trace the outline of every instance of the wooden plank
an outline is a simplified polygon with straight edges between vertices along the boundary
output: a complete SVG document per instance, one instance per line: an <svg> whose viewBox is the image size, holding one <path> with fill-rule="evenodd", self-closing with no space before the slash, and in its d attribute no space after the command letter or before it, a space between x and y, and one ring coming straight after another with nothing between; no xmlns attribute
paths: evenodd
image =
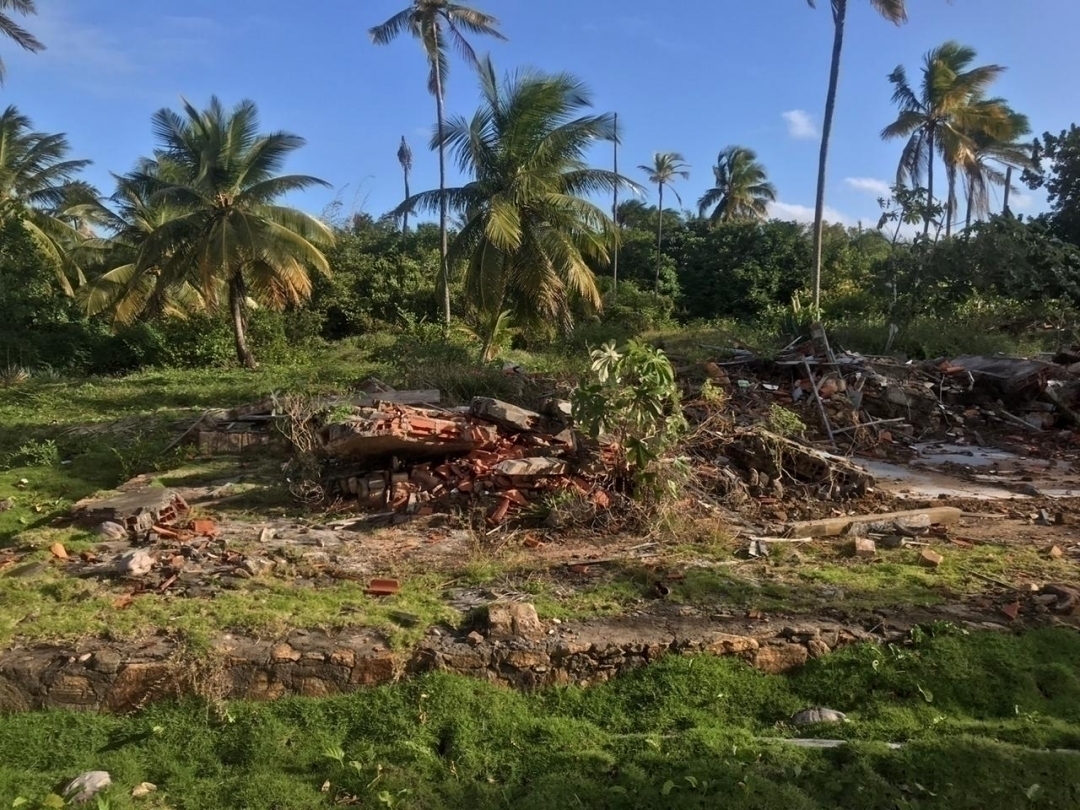
<svg viewBox="0 0 1080 810"><path fill-rule="evenodd" d="M794 537L824 537L845 535L861 528L866 530L875 525L889 526L896 524L903 526L949 524L957 522L963 514L961 509L950 507L932 507L926 509L877 514L838 517L814 521L807 521L788 524L789 533Z"/></svg>

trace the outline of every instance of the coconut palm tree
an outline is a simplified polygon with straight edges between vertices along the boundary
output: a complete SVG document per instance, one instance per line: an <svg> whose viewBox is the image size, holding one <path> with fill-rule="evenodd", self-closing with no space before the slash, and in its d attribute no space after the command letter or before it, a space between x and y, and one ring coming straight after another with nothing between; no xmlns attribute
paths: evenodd
<svg viewBox="0 0 1080 810"><path fill-rule="evenodd" d="M398 160L403 172L404 182L404 199L408 199L411 195L410 188L410 178L413 165L413 153L404 136L402 136L397 156ZM407 235L410 210L405 210L402 215L402 233Z"/></svg>
<svg viewBox="0 0 1080 810"><path fill-rule="evenodd" d="M152 178L155 185L164 180L178 181L180 174L168 162L143 159L135 171L127 175L116 177L116 190L106 203L98 199L88 201L73 209L82 218L95 226L94 235L82 241L76 251L87 268L89 279L78 289L76 296L88 316L108 312L115 326L130 324L139 318L157 316L185 317L189 312L208 310L208 300L189 279L181 275L162 276L163 265L170 255L164 255L159 263L139 263L140 252L153 233L179 214L182 210L152 199L149 185L141 178Z"/></svg>
<svg viewBox="0 0 1080 810"><path fill-rule="evenodd" d="M1009 213L1008 200L1012 185L1012 172L1017 169L1025 169L1033 166L1032 144L1021 140L1032 132L1028 117L1008 108L1008 132L1004 137L996 138L982 132L976 132L971 134L972 148L963 156L962 165L967 203L966 228L970 228L973 217L987 217L990 212L990 188L994 185L1004 186L1004 211Z"/></svg>
<svg viewBox="0 0 1080 810"><path fill-rule="evenodd" d="M689 167L680 153L674 152L656 152L653 157L653 163L649 165L642 164L637 168L649 175L649 182L656 184L658 188L659 200L659 207L655 288L659 292L661 261L662 257L661 253L663 230L663 200L665 187L670 185L678 178L689 179ZM682 201L678 191L672 190L681 205Z"/></svg>
<svg viewBox="0 0 1080 810"><path fill-rule="evenodd" d="M11 11L26 16L37 14L35 0L0 0L0 35L12 41L20 47L32 53L39 52L45 49L44 45L16 22L8 12ZM0 58L0 86L6 80L6 66Z"/></svg>
<svg viewBox="0 0 1080 810"><path fill-rule="evenodd" d="M274 308L304 300L311 292L310 268L327 274L330 268L321 248L333 245L333 232L316 218L276 203L283 194L328 184L311 176L278 174L288 156L305 143L301 137L282 132L260 134L256 105L248 100L227 111L215 96L204 111L184 101L183 114L164 108L153 115L153 129L158 142L154 170L138 169L128 177L152 205L165 212L140 245L132 274L158 273L158 285L176 289L186 282L199 291L211 306L218 305L223 289L228 299L238 361L247 368L255 368L255 359L246 341L248 295Z"/></svg>
<svg viewBox="0 0 1080 810"><path fill-rule="evenodd" d="M815 310L820 310L820 299L823 231L828 159L845 34L848 4L848 0L830 0L834 26L834 35L829 82L822 130L815 209L813 277ZM907 21L906 0L870 0L871 6L886 19L898 25ZM806 0L811 8L816 8L817 0Z"/></svg>
<svg viewBox="0 0 1080 810"><path fill-rule="evenodd" d="M484 336L484 356L489 358L498 330L510 317L516 325L543 323L571 327L571 304L576 299L598 309L601 300L589 262L605 263L617 234L609 214L590 199L603 193L608 197L617 185L635 185L613 172L589 167L585 155L595 143L616 138L614 116L587 114L592 102L587 87L570 75L520 71L500 82L489 58L480 69L481 108L470 119L454 118L447 123L441 145L452 151L460 170L472 179L463 187L447 189L444 196L452 209L465 215L462 227L450 248L450 259L465 264L465 289L477 313ZM419 194L402 204L436 211L442 198L439 190Z"/></svg>
<svg viewBox="0 0 1080 810"><path fill-rule="evenodd" d="M776 200L776 188L767 181L767 173L753 150L739 146L728 146L719 153L717 164L713 168L715 186L707 191L699 201L699 215L703 217L712 209L709 219L713 224L741 219L758 220L766 218L768 213L768 204Z"/></svg>
<svg viewBox="0 0 1080 810"><path fill-rule="evenodd" d="M71 262L69 250L80 238L77 221L67 212L73 197L86 192L87 187L77 182L75 177L91 161L66 159L71 147L63 133L49 134L33 131L30 119L9 105L0 116L0 202L14 207L35 242L55 269L58 281L67 295L72 293L68 272L82 280L78 267Z"/></svg>
<svg viewBox="0 0 1080 810"><path fill-rule="evenodd" d="M382 24L370 29L369 33L375 44L387 44L406 33L420 41L430 66L429 90L435 98L437 115L437 132L435 142L438 146L440 179L440 191L444 191L446 186L445 151L445 87L449 66L448 45L452 44L471 66L479 68L479 60L463 32L506 39L498 29L499 22L496 18L465 5L443 0L413 0L409 5ZM445 199L439 207L441 264L441 285L443 289L443 313L445 324L449 326L451 316L449 282L448 239L448 206Z"/></svg>
<svg viewBox="0 0 1080 810"><path fill-rule="evenodd" d="M952 188L946 210L946 226L949 231L955 194L956 169L972 146L971 134L980 132L995 138L1007 137L1009 124L1008 109L1000 100L985 100L985 92L1006 68L998 65L971 66L977 54L972 48L950 41L929 52L924 58L921 83L917 94L909 82L903 65L899 66L888 77L894 88L893 99L900 111L898 118L881 132L884 139L907 138L898 167L897 185L920 185L925 171L929 198L933 203L935 162L939 153L943 159ZM924 221L924 235L930 231L930 216Z"/></svg>

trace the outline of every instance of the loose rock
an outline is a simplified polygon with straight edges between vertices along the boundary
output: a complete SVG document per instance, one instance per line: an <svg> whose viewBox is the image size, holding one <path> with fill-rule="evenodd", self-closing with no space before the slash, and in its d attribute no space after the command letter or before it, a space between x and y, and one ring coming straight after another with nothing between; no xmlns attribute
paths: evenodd
<svg viewBox="0 0 1080 810"><path fill-rule="evenodd" d="M929 549L923 549L919 557L919 564L925 567L932 568L936 568L941 565L944 560L943 556Z"/></svg>
<svg viewBox="0 0 1080 810"><path fill-rule="evenodd" d="M121 524L111 521L104 521L95 528L95 533L106 538L114 540L119 540L126 539L128 535L127 529Z"/></svg>
<svg viewBox="0 0 1080 810"><path fill-rule="evenodd" d="M245 559L241 564L241 568L253 576L258 577L269 573L274 569L275 565L274 561L259 557Z"/></svg>
<svg viewBox="0 0 1080 810"><path fill-rule="evenodd" d="M853 556L865 559L873 559L876 555L876 545L875 541L868 538L860 538L853 540L852 549Z"/></svg>
<svg viewBox="0 0 1080 810"><path fill-rule="evenodd" d="M139 798L147 795L152 792L156 791L157 787L152 783L146 782L142 782L133 789L131 795L134 798Z"/></svg>
<svg viewBox="0 0 1080 810"><path fill-rule="evenodd" d="M791 719L791 723L796 726L804 726L828 723L839 723L846 722L847 718L844 713L827 708L814 708L801 711L795 714Z"/></svg>
<svg viewBox="0 0 1080 810"><path fill-rule="evenodd" d="M494 639L509 639L517 637L529 639L538 639L545 634L544 627L540 621L534 606L527 603L508 603L494 603L488 606L488 637Z"/></svg>
<svg viewBox="0 0 1080 810"><path fill-rule="evenodd" d="M75 804L87 803L91 798L112 784L110 774L105 771L90 771L82 774L71 781L63 791L64 798L69 802Z"/></svg>
<svg viewBox="0 0 1080 810"><path fill-rule="evenodd" d="M0 513L6 512L14 508L14 501L9 498L7 499L0 500Z"/></svg>
<svg viewBox="0 0 1080 810"><path fill-rule="evenodd" d="M121 556L116 563L116 570L121 576L140 577L149 574L154 567L155 559L150 553L142 549L136 549Z"/></svg>

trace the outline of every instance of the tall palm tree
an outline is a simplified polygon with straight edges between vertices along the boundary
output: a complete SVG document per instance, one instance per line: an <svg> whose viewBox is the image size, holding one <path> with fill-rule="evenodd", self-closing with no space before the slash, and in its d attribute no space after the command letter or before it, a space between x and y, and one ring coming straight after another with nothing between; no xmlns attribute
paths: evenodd
<svg viewBox="0 0 1080 810"><path fill-rule="evenodd" d="M155 225L140 247L133 272L137 275L157 269L159 286L176 287L186 282L198 290L212 307L218 305L223 288L227 293L238 361L250 369L256 364L246 339L248 294L272 307L298 302L311 294L310 268L327 274L330 268L321 248L333 245L333 231L314 217L276 203L283 194L328 184L311 176L278 174L288 156L305 143L301 137L282 132L260 134L256 105L248 100L227 111L215 96L204 111L184 102L182 114L164 108L153 115L153 129L157 139L156 170L139 169L130 175L130 182L145 192L150 203L169 211L165 221Z"/></svg>
<svg viewBox="0 0 1080 810"><path fill-rule="evenodd" d="M82 282L77 265L71 264L69 250L80 238L76 220L67 212L76 193L84 192L86 188L75 180L76 176L91 161L66 159L71 147L63 133L49 134L33 131L30 119L10 105L0 115L0 201L15 208L32 237L56 271L58 281L65 292L71 295L72 289L67 273L71 272Z"/></svg>
<svg viewBox="0 0 1080 810"><path fill-rule="evenodd" d="M1033 166L1033 145L1022 140L1032 132L1028 116L1007 108L1008 132L997 138L982 132L971 133L972 148L964 154L961 167L964 175L965 194L967 202L966 227L970 228L973 217L987 217L990 212L990 188L994 185L1003 186L1005 196L1004 209L1008 213L1008 199L1012 184L1012 172L1016 169L1025 169Z"/></svg>
<svg viewBox="0 0 1080 810"><path fill-rule="evenodd" d="M411 195L410 186L410 177L413 165L413 153L404 136L402 136L397 156L399 163L402 167L404 180L404 199L409 199ZM407 234L410 211L406 209L402 214L402 230L403 234Z"/></svg>
<svg viewBox="0 0 1080 810"><path fill-rule="evenodd" d="M11 11L26 16L37 14L35 0L0 0L0 35L12 41L25 50L34 53L44 50L45 46L30 33L20 26L7 12ZM7 70L4 62L0 58L0 86L5 82Z"/></svg>
<svg viewBox="0 0 1080 810"><path fill-rule="evenodd" d="M665 187L670 185L678 178L689 179L689 167L680 153L674 152L656 152L653 157L653 163L649 165L642 164L637 168L648 174L650 182L657 185L659 196L659 207L655 288L659 292L660 278L662 237L663 233L663 203ZM672 190L681 205L682 201L678 191Z"/></svg>
<svg viewBox="0 0 1080 810"><path fill-rule="evenodd" d="M757 159L756 153L749 148L738 146L729 146L720 152L713 170L716 185L707 191L699 201L699 214L704 217L709 209L713 209L709 218L711 223L726 222L740 219L759 220L767 217L769 203L777 200L775 186L768 182L766 169Z"/></svg>
<svg viewBox="0 0 1080 810"><path fill-rule="evenodd" d="M610 142L617 136L613 116L586 114L592 103L587 87L570 75L521 71L500 82L489 58L480 69L482 106L470 119L456 118L447 123L442 144L452 151L462 172L472 178L464 187L447 189L444 195L454 210L464 215L463 225L450 248L451 259L464 262L466 291L477 312L484 338L484 357L489 357L497 333L510 312L515 323L555 323L566 329L571 325L571 304L576 298L597 309L601 300L589 262L606 263L617 233L609 214L590 199L623 184L635 186L614 172L590 167L586 161L587 151L600 140ZM440 204L441 192L431 191L419 194L402 204L432 210Z"/></svg>
<svg viewBox="0 0 1080 810"><path fill-rule="evenodd" d="M465 5L443 0L412 0L409 6L380 25L370 29L369 33L375 44L387 44L406 33L419 40L430 65L429 90L435 98L437 115L437 140L439 157L440 193L446 189L445 148L445 85L449 67L448 40L471 66L479 68L479 60L463 32L506 39L498 29L499 22L496 18ZM449 284L448 205L444 198L439 207L441 266L441 284L443 288L443 315L445 324L449 327L451 317Z"/></svg>
<svg viewBox="0 0 1080 810"><path fill-rule="evenodd" d="M929 52L924 58L921 83L917 94L910 84L904 66L898 66L888 77L894 88L893 99L900 111L898 118L881 132L884 139L907 138L898 167L897 184L920 185L925 170L929 200L933 203L935 163L938 155L942 155L950 184L950 199L946 209L947 234L950 229L955 190L956 168L972 146L971 134L981 132L995 138L1007 137L1009 123L1007 107L998 100L985 100L985 92L1006 68L996 65L971 67L977 53L972 48L950 41ZM930 219L927 215L924 224L924 234L929 233Z"/></svg>
<svg viewBox="0 0 1080 810"><path fill-rule="evenodd" d="M832 52L829 84L823 121L815 207L813 260L814 310L820 310L820 301L823 231L828 158L837 94L847 17L848 0L830 0L834 25L834 39ZM898 26L907 21L906 0L870 0L872 7L885 18ZM816 8L817 0L806 0L811 8Z"/></svg>

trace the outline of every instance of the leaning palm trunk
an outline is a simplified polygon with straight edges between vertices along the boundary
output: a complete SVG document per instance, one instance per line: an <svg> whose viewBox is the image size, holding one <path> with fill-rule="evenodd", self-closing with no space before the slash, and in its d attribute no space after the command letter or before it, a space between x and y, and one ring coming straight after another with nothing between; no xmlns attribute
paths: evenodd
<svg viewBox="0 0 1080 810"><path fill-rule="evenodd" d="M1009 206L1013 168L1012 166L1007 166L1006 171L1004 189L1003 213L1007 215L1011 214Z"/></svg>
<svg viewBox="0 0 1080 810"><path fill-rule="evenodd" d="M927 209L925 215L924 232L924 236L928 236L932 217L931 208L934 202L934 160L935 132L934 128L930 128L927 137L928 170L927 175L928 190Z"/></svg>
<svg viewBox="0 0 1080 810"><path fill-rule="evenodd" d="M823 122L815 208L813 258L814 312L820 311L822 258L823 227L828 158L832 126L834 117L845 31L847 0L839 0L835 4L834 20L835 30L829 85Z"/></svg>
<svg viewBox="0 0 1080 810"><path fill-rule="evenodd" d="M239 363L247 369L253 369L257 367L254 356L247 343L247 324L246 303L247 293L246 284L242 272L238 271L233 274L229 287L229 303L233 326L236 352Z"/></svg>

